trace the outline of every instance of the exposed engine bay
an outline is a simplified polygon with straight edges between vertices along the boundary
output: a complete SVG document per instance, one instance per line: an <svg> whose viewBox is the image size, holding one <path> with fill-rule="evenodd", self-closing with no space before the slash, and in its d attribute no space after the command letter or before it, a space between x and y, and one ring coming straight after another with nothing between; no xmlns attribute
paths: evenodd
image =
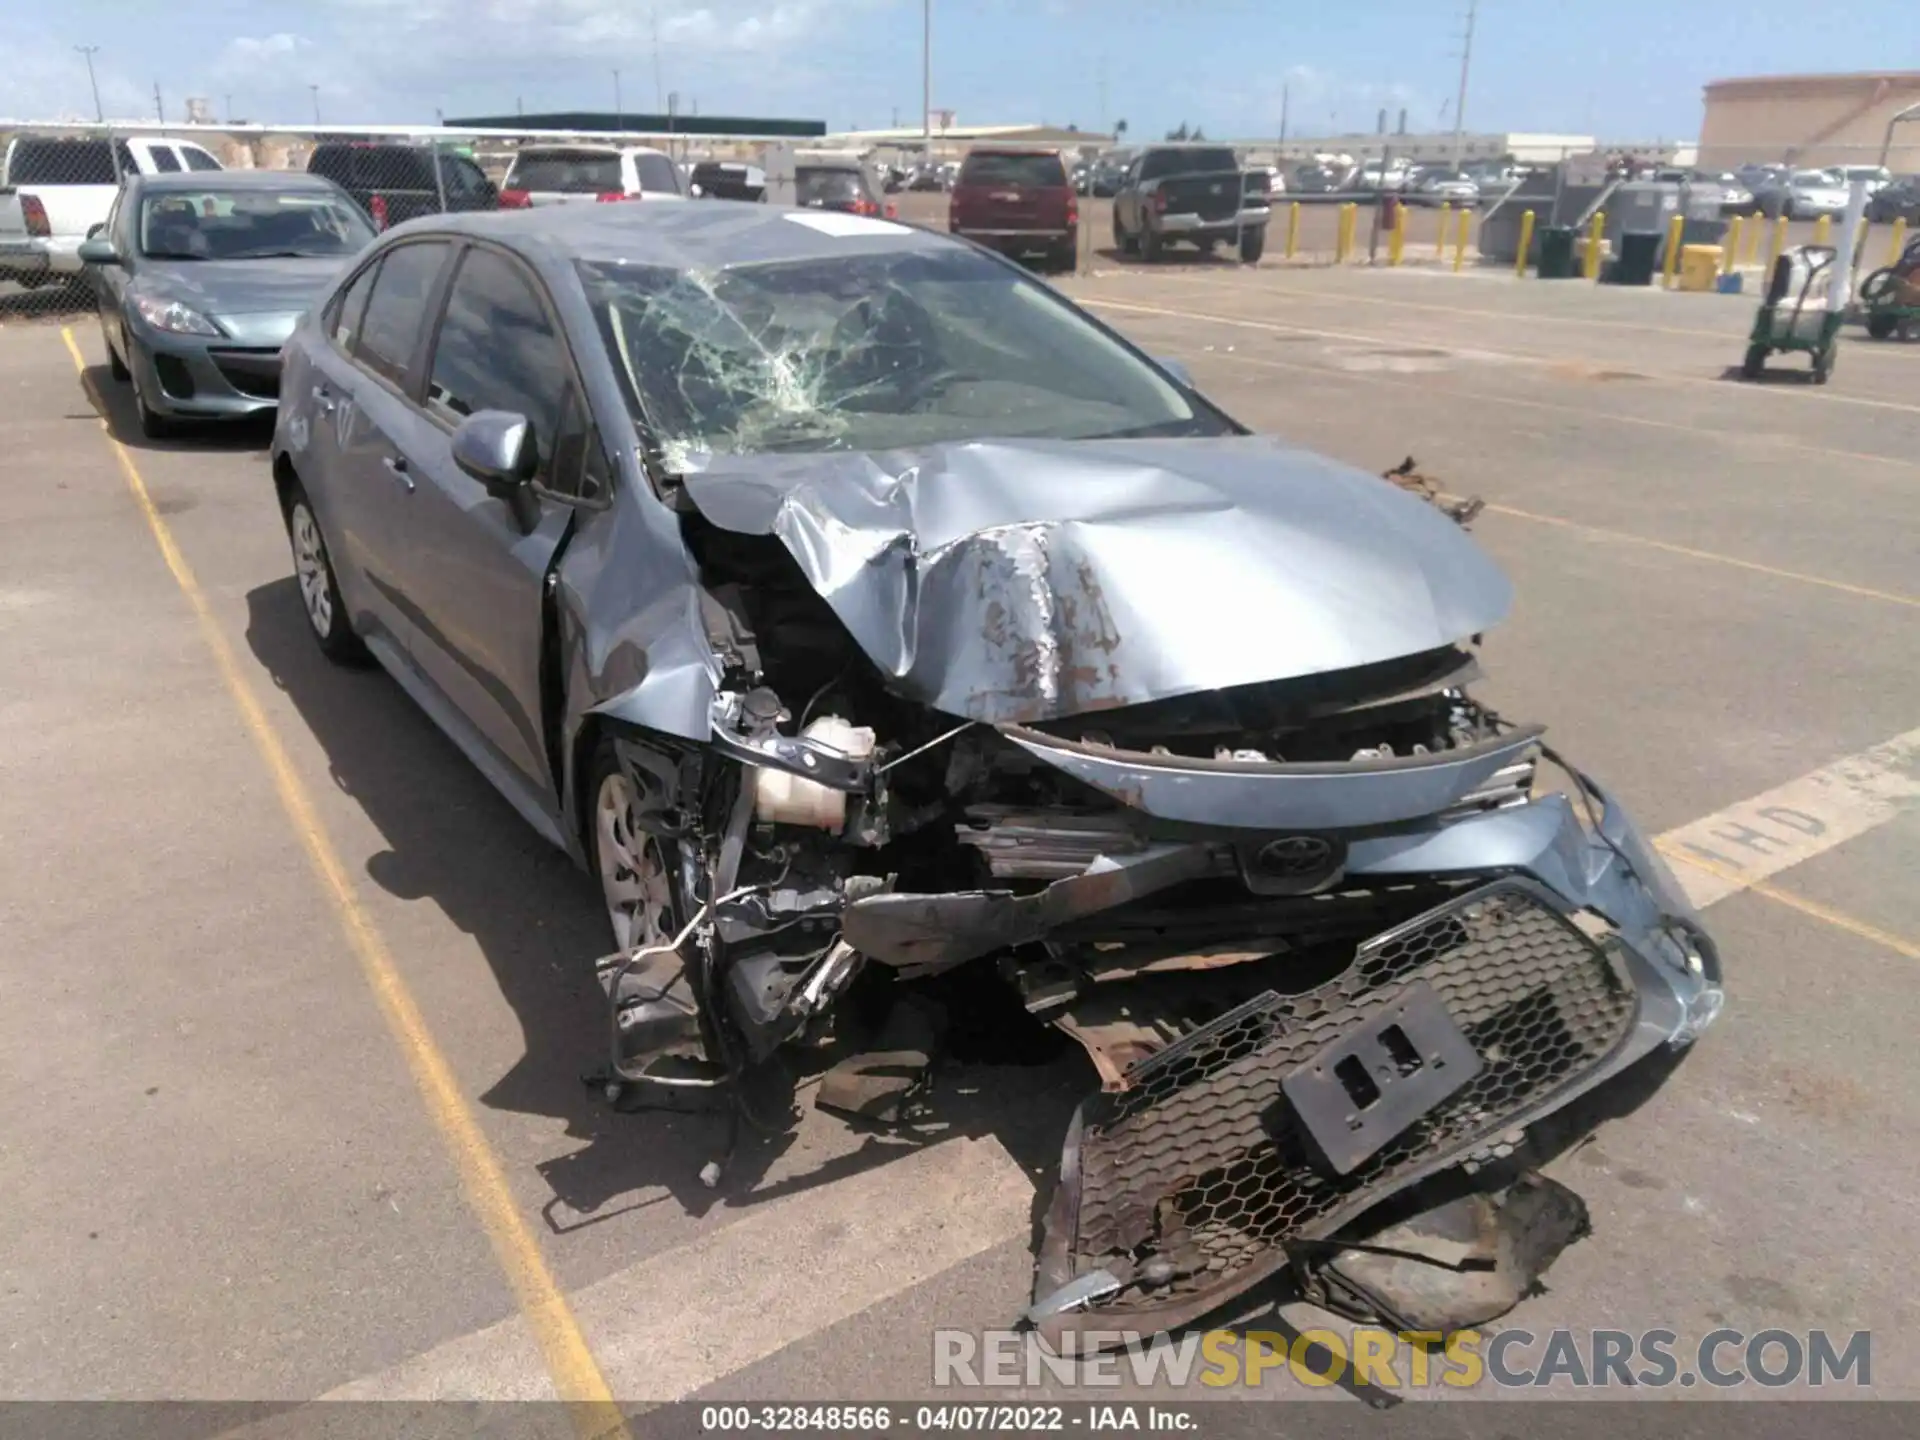
<svg viewBox="0 0 1920 1440"><path fill-rule="evenodd" d="M1209 687L1137 682L1120 636L1135 633L1138 603L1113 597L1093 550L1019 517L915 545L890 580L900 545L853 532L849 494L692 484L677 506L717 667L705 742L623 726L613 742L672 892L672 936L605 960L616 1084L725 1091L825 1035L856 987L894 991L968 968L1084 1049L1099 1084L1073 1119L1045 1229L1029 1320L1057 1342L1084 1330L1161 1329L1192 1323L1265 1279L1288 1273L1309 1295L1365 1318L1456 1326L1492 1319L1585 1227L1584 1210L1526 1167L1529 1146L1579 1098L1691 1041L1720 1008L1718 957L1682 895L1620 807L1544 745L1541 727L1510 723L1476 699L1479 600L1404 654L1355 641L1358 662ZM1430 1206L1413 1203L1435 1183L1476 1177ZM891 1115L912 1076L874 1112Z"/></svg>

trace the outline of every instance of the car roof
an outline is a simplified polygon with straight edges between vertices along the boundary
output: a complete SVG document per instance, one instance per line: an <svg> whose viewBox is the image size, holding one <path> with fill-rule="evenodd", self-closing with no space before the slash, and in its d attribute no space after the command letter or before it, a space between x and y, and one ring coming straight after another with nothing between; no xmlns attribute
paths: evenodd
<svg viewBox="0 0 1920 1440"><path fill-rule="evenodd" d="M129 183L137 183L142 190L183 190L197 192L211 188L234 189L335 191L338 187L324 177L301 171L227 169L216 171L185 171L127 176Z"/></svg>
<svg viewBox="0 0 1920 1440"><path fill-rule="evenodd" d="M516 157L547 154L618 156L631 155L659 155L666 156L666 152L651 146L619 146L590 143L572 143L555 141L521 145L516 152Z"/></svg>
<svg viewBox="0 0 1920 1440"><path fill-rule="evenodd" d="M685 271L710 271L735 265L843 257L860 254L912 251L933 252L962 248L964 243L940 233L893 221L825 214L817 210L741 201L709 200L687 205L637 203L617 206L576 205L429 215L394 228L388 236L465 235L496 241L532 257L561 265L577 260L632 263Z"/></svg>

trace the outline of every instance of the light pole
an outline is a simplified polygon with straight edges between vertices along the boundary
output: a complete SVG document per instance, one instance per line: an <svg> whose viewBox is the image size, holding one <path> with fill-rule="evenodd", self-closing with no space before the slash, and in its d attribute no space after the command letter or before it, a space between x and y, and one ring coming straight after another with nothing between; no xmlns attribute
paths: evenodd
<svg viewBox="0 0 1920 1440"><path fill-rule="evenodd" d="M611 73L613 78L616 120L616 131L624 130L623 115L623 107L620 72L619 68L614 68Z"/></svg>
<svg viewBox="0 0 1920 1440"><path fill-rule="evenodd" d="M89 77L90 86L95 103L97 120L104 122L104 113L101 103L93 63L93 56L99 49L98 45L73 46L77 52L82 54L85 60Z"/></svg>
<svg viewBox="0 0 1920 1440"><path fill-rule="evenodd" d="M1477 7L1476 0L1469 0L1463 42L1458 90L1454 111L1454 127L1452 145L1452 168L1457 173L1461 165L1464 115L1470 67L1473 36Z"/></svg>
<svg viewBox="0 0 1920 1440"><path fill-rule="evenodd" d="M311 95L314 121L317 128L322 122L318 98L319 86L315 83L310 83L308 87Z"/></svg>
<svg viewBox="0 0 1920 1440"><path fill-rule="evenodd" d="M932 159L931 146L931 0L923 0L923 156L929 163Z"/></svg>

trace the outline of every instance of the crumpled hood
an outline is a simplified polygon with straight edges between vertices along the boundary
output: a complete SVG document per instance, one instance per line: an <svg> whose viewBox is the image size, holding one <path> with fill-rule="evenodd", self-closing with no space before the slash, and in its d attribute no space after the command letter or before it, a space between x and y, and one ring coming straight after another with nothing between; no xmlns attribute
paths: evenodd
<svg viewBox="0 0 1920 1440"><path fill-rule="evenodd" d="M1174 440L981 442L879 453L699 457L703 466L682 477L690 499L719 528L778 537L868 656L910 696L949 714L995 723L1027 723L1189 693L1360 666L1444 646L1495 625L1510 608L1510 584L1472 540L1435 507L1383 481L1266 436Z"/></svg>

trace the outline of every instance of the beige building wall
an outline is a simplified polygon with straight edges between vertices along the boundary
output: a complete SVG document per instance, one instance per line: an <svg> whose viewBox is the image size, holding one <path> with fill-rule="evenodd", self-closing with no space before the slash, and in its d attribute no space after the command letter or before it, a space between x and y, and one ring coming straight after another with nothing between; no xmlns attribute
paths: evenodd
<svg viewBox="0 0 1920 1440"><path fill-rule="evenodd" d="M1749 162L1783 162L1804 166L1877 164L1890 120L1902 108L1920 104L1920 72L1876 72L1855 74L1757 77L1712 82L1705 89L1705 111L1699 141L1699 165L1708 170L1724 170ZM1920 172L1920 116L1895 128L1887 165L1896 173Z"/></svg>

